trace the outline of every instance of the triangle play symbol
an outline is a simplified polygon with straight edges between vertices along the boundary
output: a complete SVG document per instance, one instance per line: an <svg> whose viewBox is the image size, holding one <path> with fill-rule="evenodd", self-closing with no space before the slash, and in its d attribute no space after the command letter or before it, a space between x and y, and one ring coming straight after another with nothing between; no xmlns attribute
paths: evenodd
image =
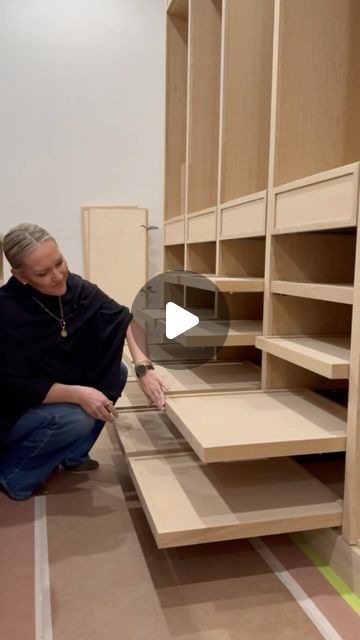
<svg viewBox="0 0 360 640"><path fill-rule="evenodd" d="M176 304L171 302L166 304L166 336L168 339L172 339L187 331L198 324L199 324L199 317Z"/></svg>

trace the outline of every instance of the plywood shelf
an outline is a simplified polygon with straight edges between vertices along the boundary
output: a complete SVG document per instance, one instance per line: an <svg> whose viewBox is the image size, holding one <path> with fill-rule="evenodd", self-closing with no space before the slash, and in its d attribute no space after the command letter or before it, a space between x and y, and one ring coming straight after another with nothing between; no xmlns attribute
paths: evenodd
<svg viewBox="0 0 360 640"><path fill-rule="evenodd" d="M353 285L328 284L307 282L294 282L279 280L273 280L271 284L271 289L272 293L275 293L292 296L308 298L351 305L353 302Z"/></svg>
<svg viewBox="0 0 360 640"><path fill-rule="evenodd" d="M260 292L264 291L264 279L256 277L240 277L218 276L209 275L199 276L189 274L185 274L179 278L181 284L197 288L214 291L229 292Z"/></svg>
<svg viewBox="0 0 360 640"><path fill-rule="evenodd" d="M232 346L255 345L255 340L257 336L262 334L262 322L257 320L233 320L229 322L201 320L199 324L185 333L178 336L175 340L184 346Z"/></svg>
<svg viewBox="0 0 360 640"><path fill-rule="evenodd" d="M342 523L342 506L336 495L293 461L286 458L279 459L208 465L200 463L193 454L184 453L172 456L142 457L132 457L129 461L131 475L158 547L162 548L305 530L336 526Z"/></svg>
<svg viewBox="0 0 360 640"><path fill-rule="evenodd" d="M137 456L170 453L189 450L189 445L173 424L165 413L152 410L144 411L129 412L123 411L114 424L114 429L122 451L127 460L133 456Z"/></svg>
<svg viewBox="0 0 360 640"><path fill-rule="evenodd" d="M285 338L279 337L265 337L261 336L256 339L256 346L260 349L266 352L331 379L344 379L349 378L350 360L350 338L346 337L289 337Z"/></svg>
<svg viewBox="0 0 360 640"><path fill-rule="evenodd" d="M346 436L346 409L310 391L303 390L298 392L284 391L186 395L168 398L166 402L166 412L203 462L213 462L316 453L345 450Z"/></svg>

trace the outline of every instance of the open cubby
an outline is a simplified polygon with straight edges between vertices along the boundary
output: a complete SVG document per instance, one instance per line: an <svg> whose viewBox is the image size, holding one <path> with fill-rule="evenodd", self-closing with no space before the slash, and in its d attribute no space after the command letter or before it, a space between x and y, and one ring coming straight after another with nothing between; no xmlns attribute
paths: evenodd
<svg viewBox="0 0 360 640"><path fill-rule="evenodd" d="M210 291L200 289L187 286L185 290L185 305L188 310L195 313L201 318L202 316L209 317L211 313L214 318L215 310L215 293Z"/></svg>
<svg viewBox="0 0 360 640"><path fill-rule="evenodd" d="M225 28L223 98L223 133L221 183L221 202L226 202L267 188L270 127L271 89L271 78L274 4L273 0L228 0L224 14Z"/></svg>
<svg viewBox="0 0 360 640"><path fill-rule="evenodd" d="M194 272L194 273L215 274L216 268L216 242L205 242L201 243L187 244L187 270Z"/></svg>
<svg viewBox="0 0 360 640"><path fill-rule="evenodd" d="M189 150L188 199L189 213L203 210L216 205L217 199L218 164L219 142L220 77L221 42L222 0L197 0L191 3L190 22L190 50L191 64L189 112Z"/></svg>
<svg viewBox="0 0 360 640"><path fill-rule="evenodd" d="M261 366L262 352L258 349L253 346L249 346L227 347L218 347L216 355L218 361L238 362L242 362L246 361L251 362L259 367L259 372Z"/></svg>
<svg viewBox="0 0 360 640"><path fill-rule="evenodd" d="M270 328L267 334L273 336L350 336L351 332L352 312L351 305L341 304L323 301L284 295L272 294L272 315Z"/></svg>
<svg viewBox="0 0 360 640"><path fill-rule="evenodd" d="M348 381L344 379L334 380L320 375L303 367L296 365L281 358L267 354L267 386L271 389L290 389L305 388L317 391L324 390L343 391L348 388Z"/></svg>
<svg viewBox="0 0 360 640"><path fill-rule="evenodd" d="M164 298L165 304L170 301L180 306L184 306L184 290L183 286L165 281L164 286Z"/></svg>
<svg viewBox="0 0 360 640"><path fill-rule="evenodd" d="M218 304L218 317L233 320L262 320L263 312L263 293L224 293L219 295Z"/></svg>
<svg viewBox="0 0 360 640"><path fill-rule="evenodd" d="M219 246L220 255L219 266L219 274L225 276L252 277L263 277L265 265L265 238L246 238L242 239L232 239L220 241Z"/></svg>
<svg viewBox="0 0 360 640"><path fill-rule="evenodd" d="M184 269L184 263L185 249L183 243L178 245L170 245L164 247L164 271L180 270Z"/></svg>
<svg viewBox="0 0 360 640"><path fill-rule="evenodd" d="M174 15L167 15L167 53L166 76L166 123L165 146L165 220L184 214L185 204L185 173L186 151L187 101L187 74L188 52L188 2L181 2L182 10Z"/></svg>
<svg viewBox="0 0 360 640"><path fill-rule="evenodd" d="M275 170L274 185L281 184L356 161L360 159L360 130L358 126L358 116L360 109L359 71L360 59L360 40L358 34L358 27L360 20L360 5L358 0L303 0L299 2L292 0L283 0L280 4L280 22L278 64L278 80L276 126Z"/></svg>
<svg viewBox="0 0 360 640"><path fill-rule="evenodd" d="M309 282L335 284L353 284L354 280L356 237L355 229L348 232L315 232L281 235L272 237L272 279L300 282Z"/></svg>

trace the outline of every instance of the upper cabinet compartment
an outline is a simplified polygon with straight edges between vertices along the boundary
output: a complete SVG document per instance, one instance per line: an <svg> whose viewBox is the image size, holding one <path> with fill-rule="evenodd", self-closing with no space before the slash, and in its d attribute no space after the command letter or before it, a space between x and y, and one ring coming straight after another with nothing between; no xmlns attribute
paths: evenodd
<svg viewBox="0 0 360 640"><path fill-rule="evenodd" d="M273 0L227 0L224 7L224 40L222 134L221 191L219 200L223 203L267 189L268 183L268 174L270 123L274 4Z"/></svg>
<svg viewBox="0 0 360 640"><path fill-rule="evenodd" d="M360 157L360 129L358 125L358 115L360 111L360 41L358 31L360 20L360 3L356 0L280 0L280 9L275 152L274 185L279 185L331 169L358 161Z"/></svg>
<svg viewBox="0 0 360 640"><path fill-rule="evenodd" d="M165 161L166 165L165 188L165 220L183 215L185 210L185 178L186 144L187 98L188 34L188 0L173 0L169 5L167 17L167 55L166 78L166 140Z"/></svg>
<svg viewBox="0 0 360 640"><path fill-rule="evenodd" d="M189 96L188 181L188 212L192 213L215 207L217 202L219 132L220 86L221 32L222 10L222 0L191 0L189 15L189 36L190 60Z"/></svg>

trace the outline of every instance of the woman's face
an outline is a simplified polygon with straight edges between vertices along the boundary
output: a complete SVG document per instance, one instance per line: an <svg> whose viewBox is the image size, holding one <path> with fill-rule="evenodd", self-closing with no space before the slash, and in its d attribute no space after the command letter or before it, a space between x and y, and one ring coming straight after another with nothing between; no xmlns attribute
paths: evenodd
<svg viewBox="0 0 360 640"><path fill-rule="evenodd" d="M61 296L66 292L67 286L68 267L66 262L55 242L49 239L40 244L23 258L22 266L20 269L12 270L13 275L22 282L31 286L44 294L57 296Z"/></svg>

